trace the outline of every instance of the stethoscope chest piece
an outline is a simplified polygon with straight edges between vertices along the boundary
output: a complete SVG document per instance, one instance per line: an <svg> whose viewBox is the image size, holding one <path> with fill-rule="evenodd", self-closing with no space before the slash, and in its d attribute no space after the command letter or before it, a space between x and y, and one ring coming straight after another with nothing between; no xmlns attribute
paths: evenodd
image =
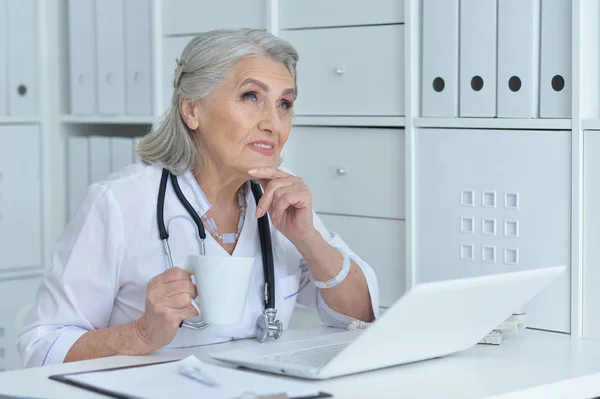
<svg viewBox="0 0 600 399"><path fill-rule="evenodd" d="M277 339L281 337L283 330L283 326L281 321L276 319L276 309L269 308L264 310L263 314L259 316L257 320L256 327L257 332L256 337L259 342L264 342L268 338Z"/></svg>

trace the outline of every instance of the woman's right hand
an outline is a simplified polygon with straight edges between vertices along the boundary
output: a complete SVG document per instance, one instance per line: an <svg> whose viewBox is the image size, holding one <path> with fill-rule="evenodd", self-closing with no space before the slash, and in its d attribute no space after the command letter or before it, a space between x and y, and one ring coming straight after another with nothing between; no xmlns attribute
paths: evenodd
<svg viewBox="0 0 600 399"><path fill-rule="evenodd" d="M147 354L163 347L171 342L177 333L181 320L199 315L192 305L192 301L197 295L196 286L192 283L190 274L177 266L169 269L150 280L147 286L147 292L144 315L136 321L136 328L139 338L143 341Z"/></svg>

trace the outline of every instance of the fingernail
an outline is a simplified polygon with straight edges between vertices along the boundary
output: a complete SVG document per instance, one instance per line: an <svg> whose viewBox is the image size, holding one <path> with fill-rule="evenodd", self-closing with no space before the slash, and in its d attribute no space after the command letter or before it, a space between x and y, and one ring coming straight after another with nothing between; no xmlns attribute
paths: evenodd
<svg viewBox="0 0 600 399"><path fill-rule="evenodd" d="M256 216L257 218L261 217L263 213L263 209L261 207L257 207L256 212Z"/></svg>

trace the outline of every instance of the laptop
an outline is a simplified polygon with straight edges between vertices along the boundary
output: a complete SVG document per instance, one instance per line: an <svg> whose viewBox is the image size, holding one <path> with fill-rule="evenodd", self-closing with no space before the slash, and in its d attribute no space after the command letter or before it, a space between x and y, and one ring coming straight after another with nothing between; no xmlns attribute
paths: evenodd
<svg viewBox="0 0 600 399"><path fill-rule="evenodd" d="M325 379L445 356L473 347L482 339L566 270L565 266L546 268L435 282L417 285L400 298L367 329L341 332L315 338L293 341L276 341L247 348L210 354L214 359L238 366L274 373L310 379Z"/></svg>

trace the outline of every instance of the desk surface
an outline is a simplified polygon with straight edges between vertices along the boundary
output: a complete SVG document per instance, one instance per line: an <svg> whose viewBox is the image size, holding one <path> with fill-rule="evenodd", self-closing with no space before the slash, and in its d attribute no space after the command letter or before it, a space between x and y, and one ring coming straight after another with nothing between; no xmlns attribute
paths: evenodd
<svg viewBox="0 0 600 399"><path fill-rule="evenodd" d="M499 346L478 345L466 351L446 357L313 383L338 398L430 398L434 397L453 398L475 398L490 397L506 399L525 398L591 398L600 395L600 342L587 340L574 340L566 335L527 330L507 339ZM259 344L253 340L242 340L216 345L191 348L161 350L144 357L120 356L73 363L0 373L0 394L45 398L72 398L89 399L106 397L47 379L48 375L146 363L182 358L192 354L204 361L215 363L207 354ZM293 340L339 331L322 327L287 331L282 339Z"/></svg>

